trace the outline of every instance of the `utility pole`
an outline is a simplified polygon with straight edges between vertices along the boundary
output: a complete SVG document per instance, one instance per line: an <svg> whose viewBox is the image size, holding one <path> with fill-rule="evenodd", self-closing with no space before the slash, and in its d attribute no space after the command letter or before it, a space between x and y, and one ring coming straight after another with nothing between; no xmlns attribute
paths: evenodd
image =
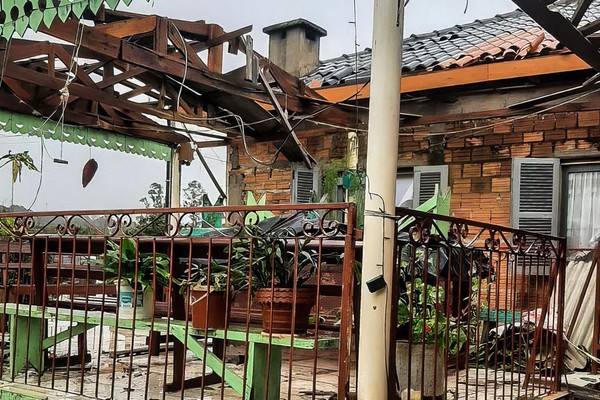
<svg viewBox="0 0 600 400"><path fill-rule="evenodd" d="M374 0L373 35L367 161L367 180L366 184L361 306L358 376L358 400L388 399L388 379L396 379L388 374L388 342L396 338L387 338L391 319L391 287L392 283L395 225L393 220L383 216L395 214L395 188L397 169L400 98L401 55L403 28L404 0ZM382 288L383 279L388 288Z"/></svg>

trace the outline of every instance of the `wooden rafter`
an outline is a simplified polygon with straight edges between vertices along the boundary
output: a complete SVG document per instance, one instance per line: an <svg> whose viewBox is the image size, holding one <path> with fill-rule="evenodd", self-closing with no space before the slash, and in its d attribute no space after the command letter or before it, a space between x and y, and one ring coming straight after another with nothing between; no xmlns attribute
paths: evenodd
<svg viewBox="0 0 600 400"><path fill-rule="evenodd" d="M177 121L224 131L225 134L197 133L215 139L208 143L218 144L239 133L233 114L241 116L249 125L247 132L259 140L280 140L295 134L289 128L265 109L265 105L274 104L280 118L283 112L279 104L285 105L288 112L304 114L319 112L319 117L332 123L353 125L355 115L328 101L276 66L264 64L265 73L277 88L266 87L221 73L224 45L230 43L230 50L243 49L241 36L251 31L251 26L226 33L219 25L110 11L96 18L96 25L83 27L75 20L55 21L50 29L41 24L40 31L65 42L60 44L27 40L12 40L10 47L0 47L0 59L8 60L3 72L5 86L0 87L0 106L15 112L38 113L57 118L54 112L69 93L64 118L67 123L104 129L172 144L189 141L189 137L168 126L164 121ZM309 161L298 140L291 140L284 149L284 155L293 161ZM79 64L69 71L75 53L86 61L74 60ZM207 50L206 64L198 54ZM25 104L10 99L14 97L22 99Z"/></svg>

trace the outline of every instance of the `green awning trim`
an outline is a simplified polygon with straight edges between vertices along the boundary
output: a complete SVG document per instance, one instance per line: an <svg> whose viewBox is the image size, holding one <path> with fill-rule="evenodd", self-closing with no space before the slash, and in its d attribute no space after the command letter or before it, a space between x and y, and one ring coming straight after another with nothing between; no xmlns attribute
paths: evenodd
<svg viewBox="0 0 600 400"><path fill-rule="evenodd" d="M51 1L35 0L0 0L0 10L5 13L5 22L0 24L1 36L7 39L11 38L15 33L21 37L29 28L36 32L42 23L49 29L57 17L64 22L72 13L79 19L82 15L86 8L96 15L100 7L104 4L107 8L114 9L122 2L128 6L133 0L61 0L58 6L53 6ZM39 4L43 4L42 8Z"/></svg>
<svg viewBox="0 0 600 400"><path fill-rule="evenodd" d="M63 132L63 126L55 121L50 120L46 121L34 116L0 110L0 129L9 132L40 137L71 143L124 152L166 161L171 161L171 148L166 145L148 140L121 135L98 129L69 125L65 124Z"/></svg>

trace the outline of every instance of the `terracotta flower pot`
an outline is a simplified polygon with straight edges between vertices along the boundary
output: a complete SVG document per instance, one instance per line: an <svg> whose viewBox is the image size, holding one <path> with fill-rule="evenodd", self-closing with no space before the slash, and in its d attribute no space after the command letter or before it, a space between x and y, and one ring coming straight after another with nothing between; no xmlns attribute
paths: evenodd
<svg viewBox="0 0 600 400"><path fill-rule="evenodd" d="M196 287L191 289L192 328L199 330L207 330L224 329L228 319L229 311L227 307L227 293L224 291L216 291L212 290L209 292L206 287Z"/></svg>
<svg viewBox="0 0 600 400"><path fill-rule="evenodd" d="M290 334L292 330L292 315L294 294L292 288L274 288L273 291L269 288L263 288L256 291L254 302L262 306L262 311L263 329L265 332ZM296 307L294 327L294 333L304 333L307 331L310 312L316 301L316 290L313 288L297 288L296 297Z"/></svg>

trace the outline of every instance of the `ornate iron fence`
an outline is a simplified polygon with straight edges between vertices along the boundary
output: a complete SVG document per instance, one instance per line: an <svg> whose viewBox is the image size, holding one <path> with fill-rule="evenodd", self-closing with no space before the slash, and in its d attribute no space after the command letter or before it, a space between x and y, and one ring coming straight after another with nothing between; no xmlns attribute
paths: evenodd
<svg viewBox="0 0 600 400"><path fill-rule="evenodd" d="M398 208L397 263L394 291L396 324L393 324L391 335L397 339L390 347L391 370L397 369L397 386L402 398L486 399L491 398L534 398L560 389L564 350L563 323L565 262L565 239L451 217Z"/></svg>
<svg viewBox="0 0 600 400"><path fill-rule="evenodd" d="M0 214L0 260L2 304L0 308L0 379L99 398L228 398L261 399L322 398L334 395L343 400L351 388L352 308L355 283L355 208L350 203L259 207L213 207L209 208ZM346 224L331 218L343 213Z"/></svg>

